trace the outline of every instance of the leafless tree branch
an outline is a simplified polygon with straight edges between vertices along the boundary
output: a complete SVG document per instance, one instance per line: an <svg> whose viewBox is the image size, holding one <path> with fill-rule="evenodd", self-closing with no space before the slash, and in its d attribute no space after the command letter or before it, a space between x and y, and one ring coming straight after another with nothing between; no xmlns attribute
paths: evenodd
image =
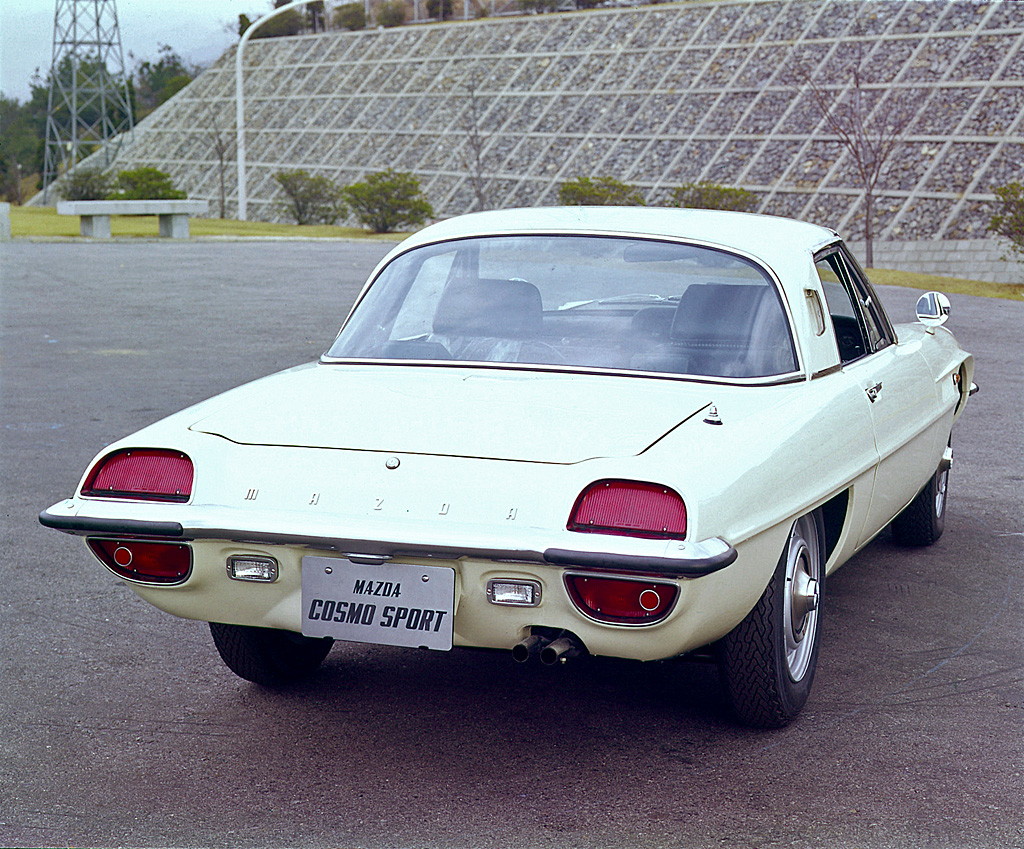
<svg viewBox="0 0 1024 849"><path fill-rule="evenodd" d="M796 87L807 94L828 131L836 137L848 155L864 193L866 260L868 267L873 265L873 228L874 203L877 190L884 180L920 106L920 93L907 89L887 90L882 82L869 82L870 59L865 53L863 40L854 43L853 56L835 67L834 73L817 72L806 63L795 60L792 72Z"/></svg>
<svg viewBox="0 0 1024 849"><path fill-rule="evenodd" d="M487 180L484 173L484 150L492 134L482 132L482 118L485 110L478 92L484 75L480 68L475 68L470 72L466 88L468 103L466 110L462 113L461 123L466 136L466 145L468 152L460 155L469 175L469 181L474 193L475 210L483 210L489 208L489 198L487 192Z"/></svg>

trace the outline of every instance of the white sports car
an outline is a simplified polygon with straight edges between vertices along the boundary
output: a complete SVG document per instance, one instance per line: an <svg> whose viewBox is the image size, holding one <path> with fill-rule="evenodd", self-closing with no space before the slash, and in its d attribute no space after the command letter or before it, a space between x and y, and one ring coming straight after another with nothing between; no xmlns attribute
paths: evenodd
<svg viewBox="0 0 1024 849"><path fill-rule="evenodd" d="M943 530L952 427L973 390L974 361L942 326L950 304L939 292L921 297L918 322L893 327L851 253L832 230L780 218L695 210L616 208L551 208L479 213L434 224L402 243L374 271L334 343L321 359L216 396L112 444L89 466L75 495L40 514L43 525L82 536L93 555L147 601L177 616L208 621L223 661L241 677L270 686L312 674L337 640L448 650L455 646L490 647L551 664L584 653L650 661L710 648L739 720L771 728L788 723L805 704L815 671L826 577L891 523L898 542L931 544Z"/></svg>

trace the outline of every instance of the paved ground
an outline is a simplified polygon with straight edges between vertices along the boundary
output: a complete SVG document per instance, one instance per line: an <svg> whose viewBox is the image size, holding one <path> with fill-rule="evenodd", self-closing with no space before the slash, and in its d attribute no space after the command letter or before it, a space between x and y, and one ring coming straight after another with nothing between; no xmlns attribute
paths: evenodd
<svg viewBox="0 0 1024 849"><path fill-rule="evenodd" d="M1024 483L1024 304L953 296L952 328L978 357L981 388L959 426L947 533L933 549L907 552L880 538L829 582L822 658L811 701L798 723L770 734L736 729L724 718L714 669L685 662L642 666L596 659L553 670L515 666L505 654L463 651L445 654L338 645L314 682L284 693L269 693L235 678L219 661L204 625L173 619L141 602L90 559L80 541L39 527L37 512L71 492L87 462L104 444L176 409L247 379L316 357L329 342L364 276L387 247L378 243L12 243L0 247L2 342L0 457L0 845L279 847L748 847L945 847L1024 847L1024 628ZM897 321L911 318L916 292L888 288L881 294Z"/></svg>

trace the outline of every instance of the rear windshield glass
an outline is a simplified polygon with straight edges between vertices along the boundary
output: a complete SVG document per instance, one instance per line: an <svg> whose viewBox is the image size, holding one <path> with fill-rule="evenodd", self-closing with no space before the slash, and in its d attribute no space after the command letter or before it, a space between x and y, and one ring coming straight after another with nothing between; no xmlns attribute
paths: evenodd
<svg viewBox="0 0 1024 849"><path fill-rule="evenodd" d="M458 240L415 249L396 258L378 276L328 353L329 358L509 363L627 370L701 376L750 378L782 375L796 371L796 356L786 316L776 288L764 269L746 258L708 247L630 238L583 236L506 236Z"/></svg>

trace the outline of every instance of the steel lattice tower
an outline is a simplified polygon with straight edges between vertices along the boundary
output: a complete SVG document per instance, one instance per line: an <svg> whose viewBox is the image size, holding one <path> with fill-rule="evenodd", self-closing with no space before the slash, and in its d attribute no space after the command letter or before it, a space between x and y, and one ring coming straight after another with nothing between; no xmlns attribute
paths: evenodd
<svg viewBox="0 0 1024 849"><path fill-rule="evenodd" d="M116 0L56 0L44 162L44 197L49 201L49 188L57 177L93 153L102 149L105 167L110 165L125 134L133 131L133 120L116 9Z"/></svg>

